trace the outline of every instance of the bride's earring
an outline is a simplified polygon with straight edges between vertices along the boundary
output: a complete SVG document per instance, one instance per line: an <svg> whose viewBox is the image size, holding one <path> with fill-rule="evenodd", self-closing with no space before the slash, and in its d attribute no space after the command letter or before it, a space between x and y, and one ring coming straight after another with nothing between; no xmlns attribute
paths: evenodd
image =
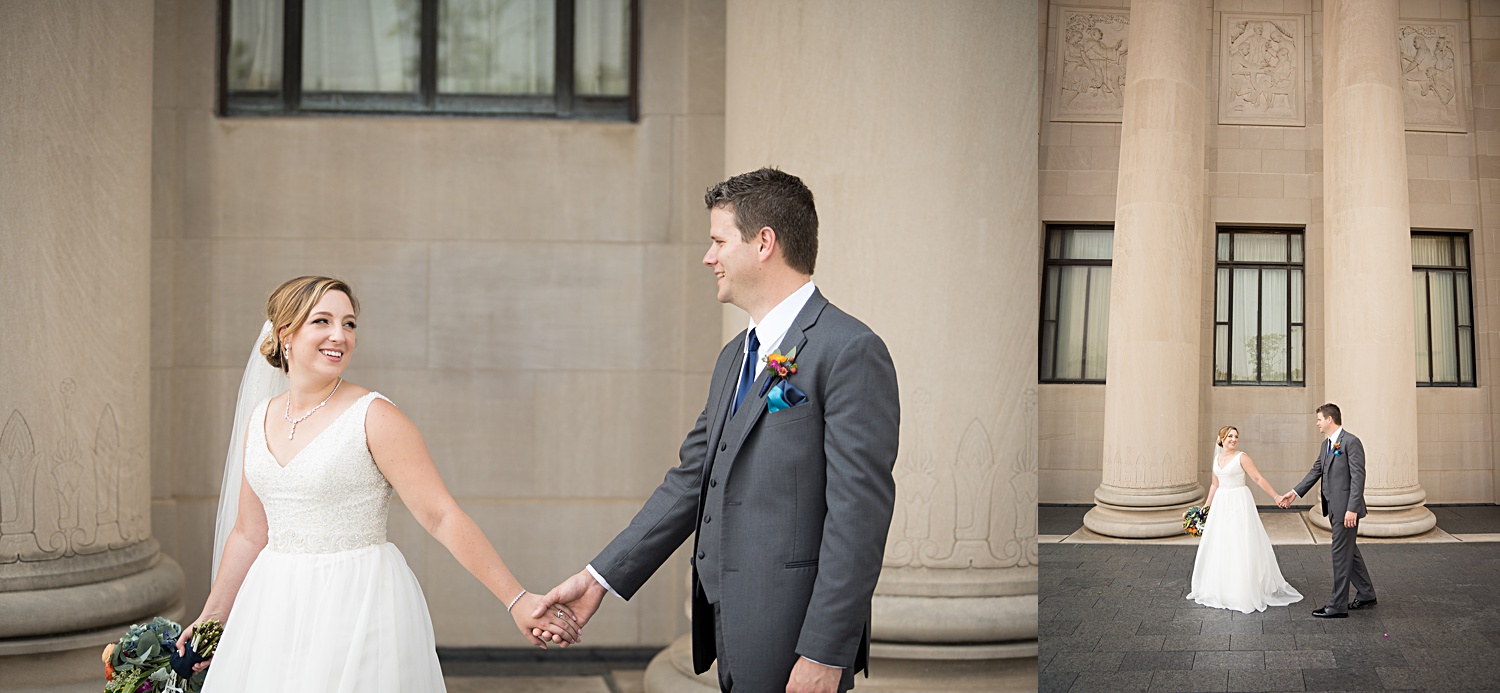
<svg viewBox="0 0 1500 693"><path fill-rule="evenodd" d="M284 347L286 358L289 362L291 352L289 343L284 343Z"/></svg>

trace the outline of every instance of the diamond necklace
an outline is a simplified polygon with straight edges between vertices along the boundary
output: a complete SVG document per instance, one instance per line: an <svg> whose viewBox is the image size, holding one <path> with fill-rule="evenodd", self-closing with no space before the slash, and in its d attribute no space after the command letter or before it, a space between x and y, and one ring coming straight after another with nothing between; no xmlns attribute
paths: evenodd
<svg viewBox="0 0 1500 693"><path fill-rule="evenodd" d="M291 424L291 428L288 439L292 440L295 434L295 429L298 424L306 419L325 405L327 404L342 383L341 376L328 397L320 403L308 411L300 417L294 420L289 416L291 392L288 392L286 408L284 415L285 420Z"/></svg>

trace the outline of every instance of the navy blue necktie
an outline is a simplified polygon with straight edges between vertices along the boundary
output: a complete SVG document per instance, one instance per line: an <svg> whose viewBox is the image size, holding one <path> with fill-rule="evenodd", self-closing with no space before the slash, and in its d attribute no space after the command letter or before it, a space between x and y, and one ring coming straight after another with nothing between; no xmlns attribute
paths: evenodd
<svg viewBox="0 0 1500 693"><path fill-rule="evenodd" d="M756 375L757 354L760 344L753 327L748 334L748 349L740 377L731 415L737 412L738 408L755 381Z"/></svg>

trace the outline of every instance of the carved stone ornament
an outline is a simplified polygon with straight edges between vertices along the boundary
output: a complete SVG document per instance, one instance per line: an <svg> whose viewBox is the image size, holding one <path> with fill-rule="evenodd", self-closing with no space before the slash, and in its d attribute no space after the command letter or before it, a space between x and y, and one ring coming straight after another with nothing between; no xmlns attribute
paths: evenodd
<svg viewBox="0 0 1500 693"><path fill-rule="evenodd" d="M1466 133L1463 67L1468 61L1462 54L1463 44L1460 25L1456 22L1403 22L1399 25L1398 36L1400 51L1400 78L1406 129L1411 130Z"/></svg>
<svg viewBox="0 0 1500 693"><path fill-rule="evenodd" d="M1053 43L1056 49L1051 94L1051 120L1067 122L1122 122L1128 39L1129 11L1088 8L1062 8L1059 13L1056 39Z"/></svg>
<svg viewBox="0 0 1500 693"><path fill-rule="evenodd" d="M1307 47L1303 17L1299 15L1254 15L1223 13L1219 49L1220 76L1218 122L1225 125L1306 126L1305 80Z"/></svg>

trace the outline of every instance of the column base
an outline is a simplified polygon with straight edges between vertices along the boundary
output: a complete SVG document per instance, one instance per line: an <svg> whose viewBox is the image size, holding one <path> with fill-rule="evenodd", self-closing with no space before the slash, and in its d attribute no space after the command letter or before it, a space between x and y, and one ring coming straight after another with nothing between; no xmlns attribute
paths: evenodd
<svg viewBox="0 0 1500 693"><path fill-rule="evenodd" d="M1096 500L1096 505L1084 516L1084 525L1090 530L1101 535L1120 538L1143 539L1171 537L1183 534L1183 511L1199 502L1198 500L1151 507L1132 507L1107 504Z"/></svg>
<svg viewBox="0 0 1500 693"><path fill-rule="evenodd" d="M1357 536L1389 538L1415 536L1432 530L1436 525L1435 515L1422 504L1392 508L1368 507L1368 514L1359 521ZM1331 531L1330 519L1322 514L1320 505L1315 505L1307 511L1308 519L1316 526L1327 531Z"/></svg>

